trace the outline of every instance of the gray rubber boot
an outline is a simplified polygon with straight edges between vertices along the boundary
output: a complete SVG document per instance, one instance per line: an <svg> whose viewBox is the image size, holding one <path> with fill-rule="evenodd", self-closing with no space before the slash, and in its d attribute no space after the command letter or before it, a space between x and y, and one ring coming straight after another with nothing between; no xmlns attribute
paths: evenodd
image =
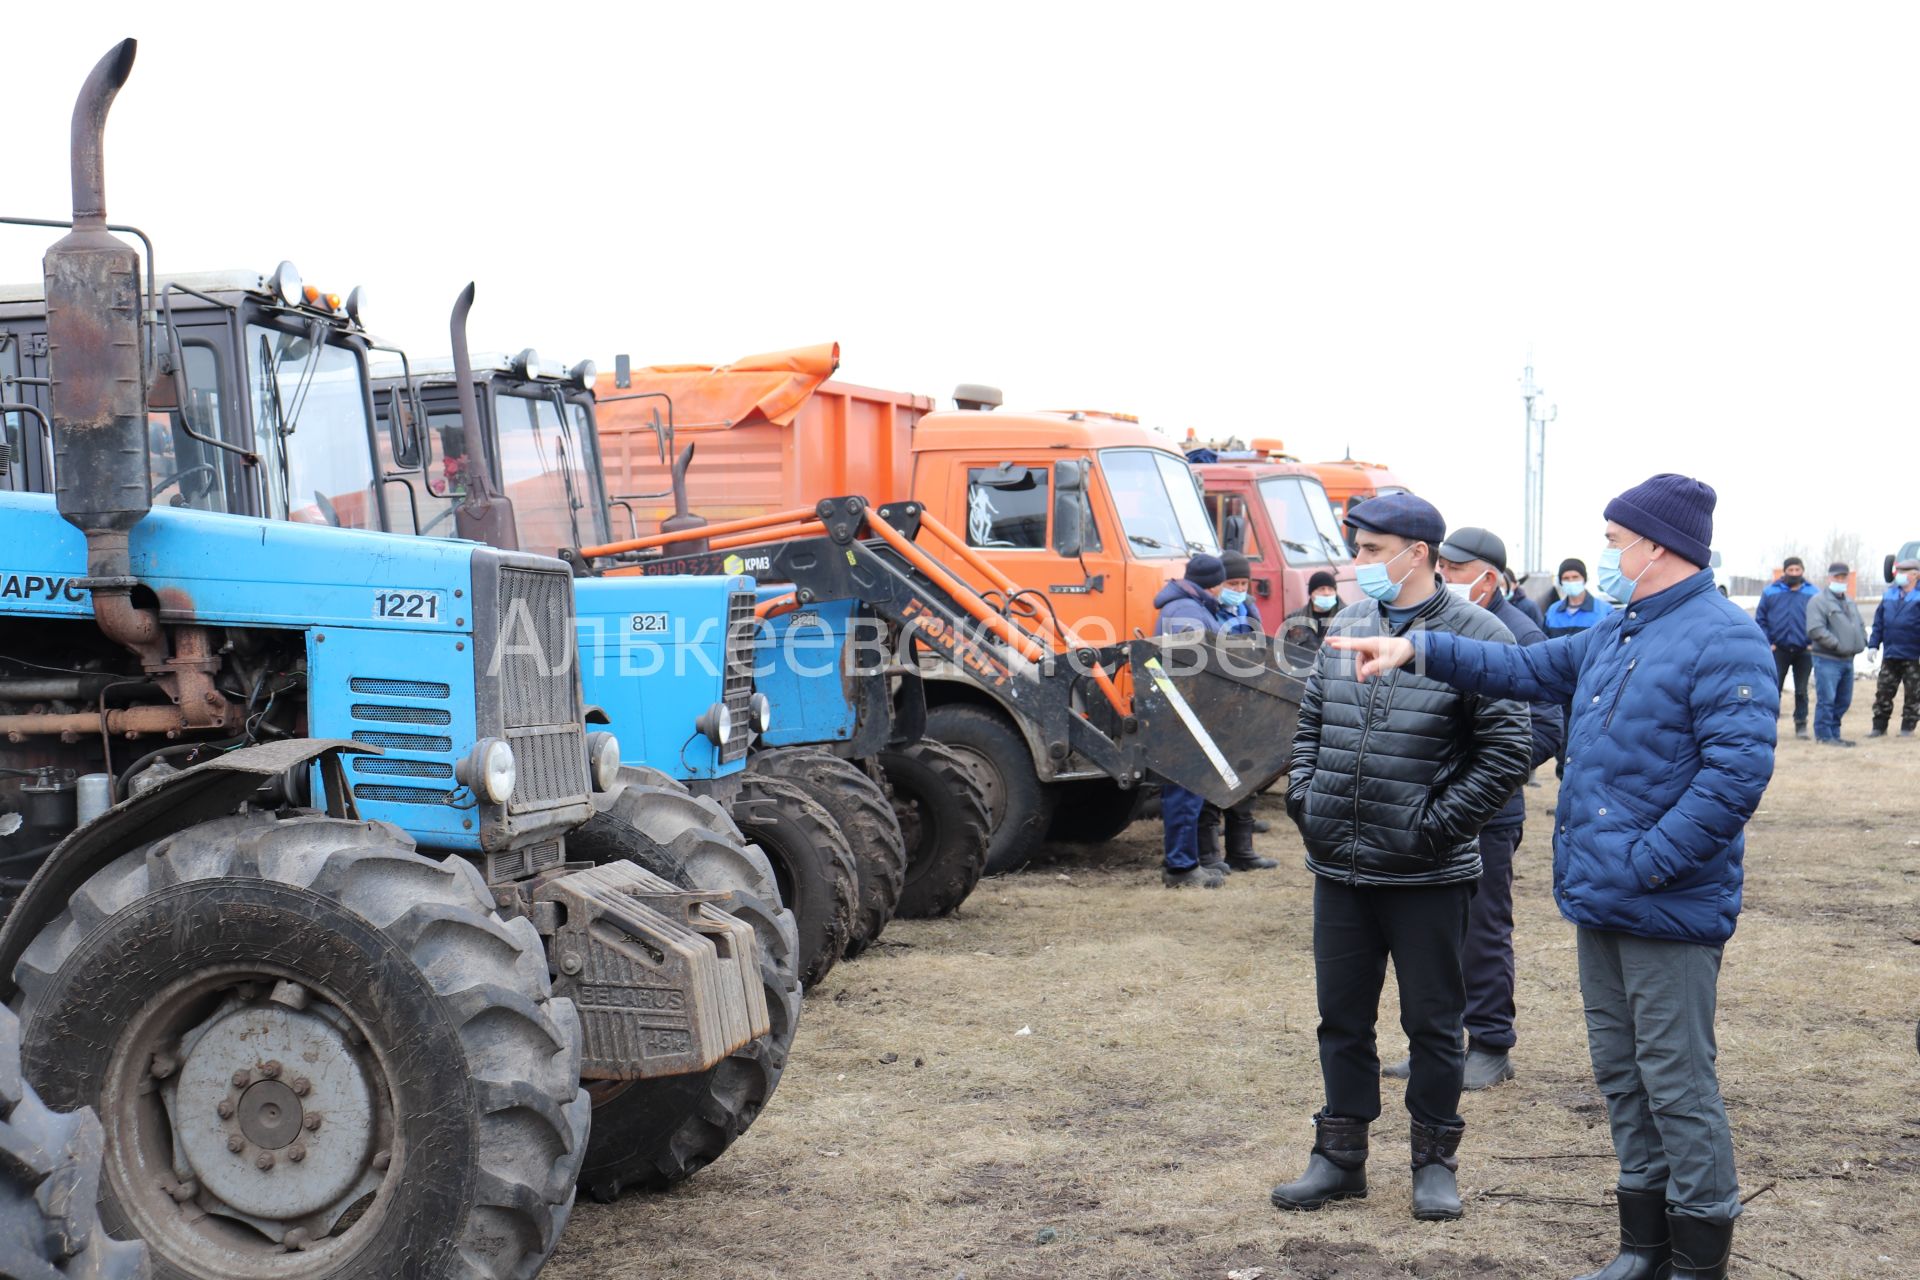
<svg viewBox="0 0 1920 1280"><path fill-rule="evenodd" d="M1470 1091L1482 1091L1514 1078L1514 1071L1508 1054L1503 1051L1489 1051L1470 1049L1465 1060L1463 1076L1463 1089Z"/></svg>
<svg viewBox="0 0 1920 1280"><path fill-rule="evenodd" d="M1424 1221L1455 1220L1464 1215L1457 1188L1457 1149L1464 1132L1464 1124L1432 1127L1413 1120L1409 1125L1412 1156L1412 1209L1414 1218Z"/></svg>
<svg viewBox="0 0 1920 1280"><path fill-rule="evenodd" d="M1671 1259L1670 1240L1664 1192L1633 1191L1617 1187L1620 1240L1619 1254L1600 1270L1581 1276L1576 1280L1667 1280Z"/></svg>
<svg viewBox="0 0 1920 1280"><path fill-rule="evenodd" d="M1367 1194L1365 1170L1368 1148L1368 1121L1332 1116L1323 1111L1315 1115L1316 1139L1305 1173L1298 1180L1272 1188L1270 1199L1276 1208L1291 1211L1314 1211L1335 1200L1366 1198Z"/></svg>

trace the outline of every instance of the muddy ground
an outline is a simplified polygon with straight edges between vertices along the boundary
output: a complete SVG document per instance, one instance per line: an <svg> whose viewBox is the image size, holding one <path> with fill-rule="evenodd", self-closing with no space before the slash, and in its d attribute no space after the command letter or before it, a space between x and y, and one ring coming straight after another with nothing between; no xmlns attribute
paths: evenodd
<svg viewBox="0 0 1920 1280"><path fill-rule="evenodd" d="M1053 864L985 883L954 919L895 923L876 952L837 969L808 1000L792 1066L770 1110L725 1159L669 1195L579 1206L548 1277L634 1278L1057 1277L1555 1277L1579 1275L1612 1254L1611 1148L1584 1046L1571 931L1551 905L1547 814L1555 797L1550 768L1534 791L1517 886L1520 1029L1516 1082L1467 1099L1461 1180L1469 1214L1457 1225L1411 1221L1399 1084L1385 1081L1388 1116L1376 1130L1372 1198L1308 1215L1279 1215L1266 1191L1302 1166L1319 1099L1307 876L1298 840L1276 803L1262 847L1283 865L1209 893L1163 891L1154 875L1160 827L1146 822L1099 850L1058 849ZM1720 1062L1748 1204L1736 1241L1735 1275L1808 1279L1920 1276L1920 909L1920 739L1877 739L1849 753L1792 740L1789 728L1771 789L1749 833L1746 910L1723 962ZM1383 1044L1398 1049L1390 986Z"/></svg>

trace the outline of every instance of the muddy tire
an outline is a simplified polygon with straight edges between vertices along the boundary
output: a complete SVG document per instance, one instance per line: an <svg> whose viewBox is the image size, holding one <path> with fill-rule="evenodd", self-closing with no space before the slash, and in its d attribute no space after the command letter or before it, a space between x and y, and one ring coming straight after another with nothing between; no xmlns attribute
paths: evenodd
<svg viewBox="0 0 1920 1280"><path fill-rule="evenodd" d="M1103 844L1116 838L1135 821L1141 806L1141 791L1137 788L1124 790L1111 780L1102 778L1069 781L1050 784L1056 798L1048 836L1049 841L1083 844Z"/></svg>
<svg viewBox="0 0 1920 1280"><path fill-rule="evenodd" d="M127 853L90 878L27 948L15 971L24 1067L59 1108L95 1107L105 1130L100 1219L117 1238L147 1241L155 1275L173 1280L332 1280L336 1277L531 1277L548 1259L570 1212L589 1119L588 1096L579 1088L580 1032L572 1002L551 996L543 942L527 920L501 920L477 868L462 858L423 858L406 835L387 823L248 815L210 821Z"/></svg>
<svg viewBox="0 0 1920 1280"><path fill-rule="evenodd" d="M1055 798L1052 789L1038 777L1027 743L1015 726L998 710L963 704L949 704L930 709L924 736L948 746L975 776L988 809L991 836L985 874L1000 874L1022 868L1039 852L1048 834Z"/></svg>
<svg viewBox="0 0 1920 1280"><path fill-rule="evenodd" d="M895 914L905 880L906 852L900 826L885 790L857 765L819 749L791 748L760 752L750 759L749 770L795 783L831 814L854 855L859 879L856 912L842 958L853 959L877 939Z"/></svg>
<svg viewBox="0 0 1920 1280"><path fill-rule="evenodd" d="M953 751L937 741L924 740L878 756L908 849L907 877L897 914L909 918L930 918L950 914L969 896L986 869L989 845L989 809L976 777Z"/></svg>
<svg viewBox="0 0 1920 1280"><path fill-rule="evenodd" d="M762 849L773 868L783 902L794 914L797 937L797 966L803 989L813 987L824 978L843 953L852 927L858 888L858 870L849 845L826 809L813 801L801 787L780 778L746 772L729 812L741 831Z"/></svg>
<svg viewBox="0 0 1920 1280"><path fill-rule="evenodd" d="M612 790L595 796L596 815L567 839L569 857L603 863L626 858L687 890L732 890L731 914L753 925L760 948L760 971L771 1027L704 1073L632 1082L589 1082L588 1090L594 1101L592 1133L580 1183L597 1201L610 1202L624 1190L662 1191L712 1163L752 1126L778 1087L797 1027L800 1003L794 918L782 905L774 872L760 848L749 843L717 801L691 796L680 782L654 770L628 767Z"/></svg>
<svg viewBox="0 0 1920 1280"><path fill-rule="evenodd" d="M0 1275L25 1280L142 1280L150 1274L143 1244L111 1240L98 1221L98 1194L104 1135L97 1117L88 1109L62 1114L48 1110L20 1072L19 1023L10 1010L0 1006Z"/></svg>

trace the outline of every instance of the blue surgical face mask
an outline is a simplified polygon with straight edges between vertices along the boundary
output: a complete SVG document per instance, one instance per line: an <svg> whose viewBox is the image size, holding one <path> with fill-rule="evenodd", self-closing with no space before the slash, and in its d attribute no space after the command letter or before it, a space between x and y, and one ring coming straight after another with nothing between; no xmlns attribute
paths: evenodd
<svg viewBox="0 0 1920 1280"><path fill-rule="evenodd" d="M1584 579L1577 578L1569 580L1564 580L1557 584L1557 592L1562 599L1571 599L1584 593L1586 586Z"/></svg>
<svg viewBox="0 0 1920 1280"><path fill-rule="evenodd" d="M1223 604L1236 607L1245 603L1248 598L1248 592L1231 589L1223 589L1219 598Z"/></svg>
<svg viewBox="0 0 1920 1280"><path fill-rule="evenodd" d="M1362 592L1371 598L1384 604L1390 604L1400 593L1406 575L1396 581L1390 576L1387 566L1411 550L1412 544L1405 548L1385 562L1363 564L1356 567L1356 584Z"/></svg>
<svg viewBox="0 0 1920 1280"><path fill-rule="evenodd" d="M1312 601L1316 609L1322 612L1331 612L1337 607L1339 600L1337 593L1331 592L1317 593L1312 596Z"/></svg>
<svg viewBox="0 0 1920 1280"><path fill-rule="evenodd" d="M1845 596L1847 589L1847 583L1837 581L1828 583L1828 589L1837 596Z"/></svg>
<svg viewBox="0 0 1920 1280"><path fill-rule="evenodd" d="M1602 591L1615 600L1624 603L1630 600L1638 581L1625 577L1620 567L1624 552L1644 541L1643 537L1623 548L1608 548L1601 553L1597 566L1597 584Z"/></svg>

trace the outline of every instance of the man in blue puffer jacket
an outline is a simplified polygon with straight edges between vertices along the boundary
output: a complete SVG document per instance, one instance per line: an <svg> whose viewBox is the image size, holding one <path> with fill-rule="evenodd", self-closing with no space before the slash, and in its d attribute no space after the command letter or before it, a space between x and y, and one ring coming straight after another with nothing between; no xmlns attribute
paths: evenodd
<svg viewBox="0 0 1920 1280"><path fill-rule="evenodd" d="M1783 561L1782 576L1762 592L1754 617L1772 648L1778 688L1783 689L1787 674L1791 672L1795 681L1794 721L1796 737L1808 737L1809 690L1813 687L1812 660L1808 646L1807 613L1809 605L1819 594L1818 589L1806 580L1803 562L1799 556L1789 556Z"/></svg>
<svg viewBox="0 0 1920 1280"><path fill-rule="evenodd" d="M1556 821L1554 895L1563 915L1577 926L1579 967L1596 1081L1605 1096L1620 1164L1621 1255L1595 1276L1623 1280L1702 1278L1724 1278L1739 1201L1730 1132L1715 1073L1714 1012L1722 947L1734 930L1741 899L1744 829L1772 774L1778 702L1771 653L1759 627L1717 592L1709 569L1714 492L1697 480L1665 473L1625 492L1606 507L1608 550L1600 562L1599 587L1625 605L1583 633L1528 647L1479 643L1437 631L1406 638L1333 638L1330 645L1363 652L1363 679L1421 658L1427 675L1470 692L1535 701L1571 698L1566 771Z"/></svg>

